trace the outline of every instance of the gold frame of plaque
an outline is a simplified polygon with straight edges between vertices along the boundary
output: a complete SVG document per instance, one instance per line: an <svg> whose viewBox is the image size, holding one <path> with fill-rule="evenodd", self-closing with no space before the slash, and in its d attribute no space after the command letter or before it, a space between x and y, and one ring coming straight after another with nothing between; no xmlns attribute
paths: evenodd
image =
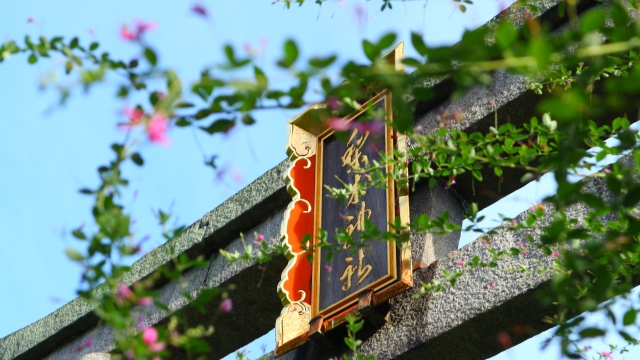
<svg viewBox="0 0 640 360"><path fill-rule="evenodd" d="M304 235L313 233L311 245L316 241L323 223L323 208L329 209L333 224L353 222L349 231L362 230L363 219L375 214L380 231L395 231L389 226L399 219L401 224L409 225L409 208L408 183L400 187L391 179L387 179L387 187L376 192L370 188L360 199L350 199L346 206L354 205L343 215L330 208L329 201L341 201L325 197L325 181L338 176L325 170L325 160L335 168L337 163L345 164L344 153L357 154L351 160L374 158L372 150L365 154L365 145L376 145L376 155L379 150L391 155L394 151L406 154L407 139L387 124L393 121L391 94L385 90L377 93L355 112L344 118L345 123L355 122L368 108L384 109L385 124L375 132L353 126L347 143L334 141L334 130L313 120L313 113L326 104L313 105L300 115L289 121L289 137L287 152L292 163L284 178L292 200L285 214L282 226L282 243L289 249L285 255L289 260L277 289L284 307L276 323L276 356L280 356L311 339L321 344L328 345L324 333L344 323L349 315L362 316L374 323L385 320L375 309L393 297L411 288L413 283L410 241L405 241L400 248L393 242L368 242L352 251L343 250L333 275L331 268L322 263L323 253L320 247L300 244ZM383 58L397 71L403 71L402 61L404 50L402 42ZM331 280L334 297L344 292L343 298L323 300L323 280ZM361 175L355 167L341 172L357 183ZM403 169L395 169L407 174L407 162ZM309 254L313 254L313 263L308 263ZM385 170L389 173L393 170L389 164Z"/></svg>

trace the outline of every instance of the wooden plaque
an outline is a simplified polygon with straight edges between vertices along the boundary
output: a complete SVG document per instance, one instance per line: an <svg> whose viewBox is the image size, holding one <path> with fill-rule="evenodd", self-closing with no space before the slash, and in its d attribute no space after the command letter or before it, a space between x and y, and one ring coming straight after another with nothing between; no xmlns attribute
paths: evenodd
<svg viewBox="0 0 640 360"><path fill-rule="evenodd" d="M291 163L285 179L292 200L286 211L282 226L282 241L288 250L286 254L289 262L282 275L277 291L285 308L276 323L276 356L282 355L305 342L312 336L317 342L321 334L345 322L348 314L362 315L358 308L359 299L367 298L370 309L409 289L413 284L409 241L398 247L396 243L383 241L361 241L360 231L364 231L365 219L382 231L393 231L389 225L397 220L406 225L409 221L408 186L398 188L392 179L387 179L386 188L360 187L370 175L362 171L375 161L379 161L382 153L391 154L395 151L406 152L406 137L396 133L388 123L392 122L391 95L384 91L377 94L344 120L350 124L346 142L338 139L334 131L322 123L313 120L313 113L326 105L316 104L289 122L290 135L287 150ZM401 69L403 44L384 58L397 69ZM368 109L383 114L385 122L368 123L360 121ZM336 237L339 228L352 235L353 244L338 244ZM341 199L328 196L330 188L346 188L346 195ZM330 252L317 246L322 233L325 241L339 250ZM384 171L392 172L390 164Z"/></svg>

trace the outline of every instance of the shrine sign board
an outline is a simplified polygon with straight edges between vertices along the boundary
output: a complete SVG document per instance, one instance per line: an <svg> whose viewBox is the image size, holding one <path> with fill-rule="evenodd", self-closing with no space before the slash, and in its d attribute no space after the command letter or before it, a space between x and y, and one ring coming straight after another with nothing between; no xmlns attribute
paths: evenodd
<svg viewBox="0 0 640 360"><path fill-rule="evenodd" d="M365 170L381 159L382 154L406 153L406 136L397 133L389 124L393 121L390 93L382 90L363 104L357 111L342 120L348 124L347 141L340 139L332 128L314 119L314 112L326 105L316 104L289 122L289 141L287 149L291 164L285 179L292 201L286 210L282 225L282 243L288 250L285 255L289 260L278 286L278 292L284 307L276 323L276 356L281 355L306 342L310 336L328 331L345 322L348 315L361 315L363 295L372 309L413 286L409 241L399 245L382 239L363 241L361 233L368 222L382 231L396 231L389 226L399 219L401 224L409 224L408 185L399 188L391 178L387 178L385 187L363 186L373 176ZM400 70L403 48L402 43L385 58L389 64ZM380 115L379 119L366 122L363 117L371 113ZM345 190L342 197L331 196L331 188ZM338 241L345 233L350 235L352 242ZM320 242L327 242L335 251L318 246ZM394 171L388 164L382 174ZM406 173L406 162L403 169L395 169Z"/></svg>
<svg viewBox="0 0 640 360"><path fill-rule="evenodd" d="M348 132L350 139L346 142L339 140L330 128L318 137L316 169L315 218L314 234L319 237L321 228L326 232L326 242L342 249L339 253L334 254L319 247L315 247L312 282L312 316L322 315L328 317L355 303L360 292L366 289L380 290L397 279L398 254L396 244L392 242L376 241L362 242L360 232L365 229L365 219L383 231L390 231L388 223L394 221L395 215L394 185L392 180L387 180L387 188L371 188L360 190L359 185L365 182L367 174L358 173L359 169L363 169L369 166L371 161L380 159L380 150L388 154L393 153L392 129L386 125L383 130L377 133L372 133L354 128ZM356 244L361 243L364 247L353 249L347 244L340 246L335 235L338 228L346 229ZM344 183L350 186L346 201L327 196L328 191L326 187L337 188L345 188ZM382 94L373 99L370 103L374 110L389 108L388 97ZM352 120L356 122L361 114L356 113Z"/></svg>

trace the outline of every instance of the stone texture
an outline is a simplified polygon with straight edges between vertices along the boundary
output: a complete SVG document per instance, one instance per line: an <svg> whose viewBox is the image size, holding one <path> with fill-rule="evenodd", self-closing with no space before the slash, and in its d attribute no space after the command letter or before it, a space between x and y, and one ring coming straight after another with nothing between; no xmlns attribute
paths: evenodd
<svg viewBox="0 0 640 360"><path fill-rule="evenodd" d="M450 221L461 226L465 214L465 210L462 205L460 199L456 198L452 193L444 189L442 183L437 183L436 187L430 189L426 181L417 184L415 191L410 193L410 212L412 221L420 215L426 214L432 219L442 215L444 211L448 211L450 215ZM460 231L439 236L430 233L424 234L418 234L412 233L411 239L412 249L412 261L415 264L421 261L424 265L428 265L439 259L446 258L447 254L458 249L460 237Z"/></svg>

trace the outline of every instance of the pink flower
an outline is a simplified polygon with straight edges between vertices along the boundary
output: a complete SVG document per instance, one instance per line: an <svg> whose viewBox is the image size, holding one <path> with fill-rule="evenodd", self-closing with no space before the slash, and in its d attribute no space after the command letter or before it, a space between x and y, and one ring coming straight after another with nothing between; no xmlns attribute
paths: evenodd
<svg viewBox="0 0 640 360"><path fill-rule="evenodd" d="M162 351L166 348L166 344L163 342L157 342L148 345L148 349L153 352L158 352Z"/></svg>
<svg viewBox="0 0 640 360"><path fill-rule="evenodd" d="M144 317L140 316L138 316L136 320L136 329L141 330L141 331L147 328Z"/></svg>
<svg viewBox="0 0 640 360"><path fill-rule="evenodd" d="M225 298L220 304L220 308L223 312L227 313L231 311L233 306L232 301L230 298Z"/></svg>
<svg viewBox="0 0 640 360"><path fill-rule="evenodd" d="M144 306L148 306L152 304L153 304L153 298L151 297L143 297L138 300L138 304Z"/></svg>
<svg viewBox="0 0 640 360"><path fill-rule="evenodd" d="M592 347L587 345L587 347L586 345L583 349L583 351L587 351L591 349Z"/></svg>
<svg viewBox="0 0 640 360"><path fill-rule="evenodd" d="M371 177L370 174L364 174L364 177L369 181L371 181Z"/></svg>
<svg viewBox="0 0 640 360"><path fill-rule="evenodd" d="M88 28L88 30L87 30L92 37L96 36L95 35L94 30L92 28Z"/></svg>
<svg viewBox="0 0 640 360"><path fill-rule="evenodd" d="M157 330L153 327L148 327L150 328L145 329L142 334L142 338L143 342L149 346L150 345L155 343L158 339L158 334Z"/></svg>
<svg viewBox="0 0 640 360"><path fill-rule="evenodd" d="M231 170L231 176L234 182L235 181L237 183L242 183L243 179L242 175L238 169L234 167L232 167Z"/></svg>
<svg viewBox="0 0 640 360"><path fill-rule="evenodd" d="M497 289L496 288L495 284L492 280L490 283L489 281L489 287L493 290Z"/></svg>
<svg viewBox="0 0 640 360"><path fill-rule="evenodd" d="M554 251L551 255L552 258L557 258L559 254L558 255L558 251Z"/></svg>
<svg viewBox="0 0 640 360"><path fill-rule="evenodd" d="M151 118L148 124L147 129L150 142L155 142L165 146L170 144L170 141L166 134L167 128L167 124L165 116L161 114L157 113Z"/></svg>
<svg viewBox="0 0 640 360"><path fill-rule="evenodd" d="M265 236L263 234L259 234L258 236L258 240L262 242L263 240L264 242Z"/></svg>
<svg viewBox="0 0 640 360"><path fill-rule="evenodd" d="M611 172L611 170L609 168L605 168L603 171L605 172L603 173L610 174Z"/></svg>
<svg viewBox="0 0 640 360"><path fill-rule="evenodd" d="M367 16L366 15L366 11L364 7L360 4L356 4L354 8L354 13L355 11L356 18L359 24L359 25L363 25L363 24L366 20Z"/></svg>
<svg viewBox="0 0 640 360"><path fill-rule="evenodd" d="M500 345L503 349L507 349L511 347L512 345L512 341L508 333L504 331L501 331L497 336L497 340Z"/></svg>
<svg viewBox="0 0 640 360"><path fill-rule="evenodd" d="M611 353L607 351L603 351L602 350L601 355L603 358L607 358L612 360L614 359Z"/></svg>
<svg viewBox="0 0 640 360"><path fill-rule="evenodd" d="M142 341L146 344L148 349L153 352L160 352L166 348L166 344L163 342L158 342L158 334L157 330L153 327L149 327L143 331L142 336Z"/></svg>
<svg viewBox="0 0 640 360"><path fill-rule="evenodd" d="M339 215L340 219L345 220L346 218L346 216L344 214L340 213Z"/></svg>
<svg viewBox="0 0 640 360"><path fill-rule="evenodd" d="M191 10L194 14L204 17L202 18L206 18L208 17L208 13L206 8L201 4L195 4L191 9Z"/></svg>
<svg viewBox="0 0 640 360"><path fill-rule="evenodd" d="M38 24L38 21L31 17L30 16L27 20L28 23L33 23Z"/></svg>
<svg viewBox="0 0 640 360"><path fill-rule="evenodd" d="M123 108L123 112L126 117L129 118L130 122L128 124L132 125L139 124L144 116L144 112L141 110L137 108L133 108L126 106Z"/></svg>
<svg viewBox="0 0 640 360"><path fill-rule="evenodd" d="M529 209L529 211L534 212L538 209L545 211L545 206L542 204L538 203L534 203Z"/></svg>
<svg viewBox="0 0 640 360"><path fill-rule="evenodd" d="M365 123L361 122L357 122L355 126L359 131L363 133L368 132L372 134L376 134L381 133L384 129L384 124L378 121L370 121Z"/></svg>
<svg viewBox="0 0 640 360"><path fill-rule="evenodd" d="M324 266L327 272L331 272L332 271L332 267L330 265L326 264Z"/></svg>
<svg viewBox="0 0 640 360"><path fill-rule="evenodd" d="M124 300L125 298L130 299L133 297L133 293L129 287L123 283L118 284L118 288L116 293L116 297L120 300Z"/></svg>
<svg viewBox="0 0 640 360"><path fill-rule="evenodd" d="M466 263L462 260L460 259L459 259L457 261L457 265L462 266Z"/></svg>
<svg viewBox="0 0 640 360"><path fill-rule="evenodd" d="M347 131L351 129L352 127L351 122L343 118L329 118L326 123L327 127L334 130L339 131Z"/></svg>
<svg viewBox="0 0 640 360"><path fill-rule="evenodd" d="M145 22L135 19L134 22L134 30L130 29L125 23L121 28L120 33L121 38L128 41L139 40L145 32L157 29L157 24L153 21Z"/></svg>
<svg viewBox="0 0 640 360"><path fill-rule="evenodd" d="M342 103L338 97L333 96L327 99L327 108L331 110L337 110L341 108L342 104Z"/></svg>
<svg viewBox="0 0 640 360"><path fill-rule="evenodd" d="M375 153L377 153L381 151L381 147L379 143L373 142L369 143L366 146L367 151Z"/></svg>
<svg viewBox="0 0 640 360"><path fill-rule="evenodd" d="M75 349L77 353L87 348L91 348L89 347L93 346L93 339L94 338L90 337L89 338Z"/></svg>
<svg viewBox="0 0 640 360"><path fill-rule="evenodd" d="M134 24L138 33L138 36L141 36L144 32L149 31L155 30L157 27L157 25L155 21L144 22L138 19L134 19Z"/></svg>
<svg viewBox="0 0 640 360"><path fill-rule="evenodd" d="M419 126L415 126L414 129L415 132L419 132L423 130L423 126L421 125L417 125Z"/></svg>
<svg viewBox="0 0 640 360"><path fill-rule="evenodd" d="M137 38L137 34L136 34L129 29L127 25L123 25L121 28L120 33L120 37L125 40L130 41L136 40Z"/></svg>

